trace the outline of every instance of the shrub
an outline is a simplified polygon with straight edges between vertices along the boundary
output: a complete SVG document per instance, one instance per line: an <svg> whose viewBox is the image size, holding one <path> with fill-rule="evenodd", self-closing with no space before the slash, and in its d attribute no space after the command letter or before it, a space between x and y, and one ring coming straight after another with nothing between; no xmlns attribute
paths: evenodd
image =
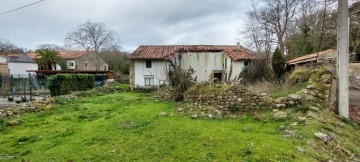
<svg viewBox="0 0 360 162"><path fill-rule="evenodd" d="M174 97L176 101L180 101L184 99L184 95L185 93L193 83L190 75L185 71L180 68L173 66L174 67L175 67L173 72L169 73L169 78L170 82L173 87L172 96Z"/></svg>
<svg viewBox="0 0 360 162"><path fill-rule="evenodd" d="M296 68L289 76L286 80L286 83L291 86L307 83L309 79L311 74L309 69L301 67L302 68Z"/></svg>
<svg viewBox="0 0 360 162"><path fill-rule="evenodd" d="M51 96L56 96L61 95L70 94L71 91L82 91L94 88L95 79L95 75L85 74L58 74L56 75L50 76L48 79L48 88L49 86Z"/></svg>
<svg viewBox="0 0 360 162"><path fill-rule="evenodd" d="M250 65L244 68L244 69L240 75L241 79L242 78L241 82L244 84L253 84L258 82L269 81L269 82L273 81L274 75L274 74L271 68L267 62L265 61L267 60L257 60Z"/></svg>

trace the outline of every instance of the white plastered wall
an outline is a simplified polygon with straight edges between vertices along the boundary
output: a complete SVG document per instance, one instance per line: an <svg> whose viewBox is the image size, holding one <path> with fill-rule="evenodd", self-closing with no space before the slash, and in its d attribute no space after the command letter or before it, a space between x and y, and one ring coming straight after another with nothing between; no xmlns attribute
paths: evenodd
<svg viewBox="0 0 360 162"><path fill-rule="evenodd" d="M18 77L20 74L20 77L27 78L28 78L28 74L27 70L38 70L38 65L35 63L29 63L13 62L9 62L8 65L10 75L14 75L14 77Z"/></svg>
<svg viewBox="0 0 360 162"><path fill-rule="evenodd" d="M162 84L166 83L167 79L167 75L169 67L169 63L165 61L159 60L148 60L151 61L151 68L146 68L146 60L135 60L134 63L134 71L135 87L138 88L146 88L145 83L145 77L153 76L154 78L154 86L158 86Z"/></svg>
<svg viewBox="0 0 360 162"><path fill-rule="evenodd" d="M234 61L232 62L233 64L232 74L230 80L233 81L234 79L238 79L238 77L245 67L244 65L244 61Z"/></svg>
<svg viewBox="0 0 360 162"><path fill-rule="evenodd" d="M185 53L181 54L181 67L183 70L192 71L191 75L194 80L195 78L197 82L202 82L207 81L212 77L214 69L215 70L223 70L223 61L225 56L223 52L187 52L189 53ZM179 65L180 63L179 59L177 59L177 65ZM179 58L180 57L178 54L177 58Z"/></svg>

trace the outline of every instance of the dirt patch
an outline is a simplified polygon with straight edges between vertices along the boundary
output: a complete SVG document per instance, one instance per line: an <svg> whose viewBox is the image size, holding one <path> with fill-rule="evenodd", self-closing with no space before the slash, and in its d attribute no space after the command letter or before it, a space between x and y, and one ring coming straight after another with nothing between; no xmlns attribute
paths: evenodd
<svg viewBox="0 0 360 162"><path fill-rule="evenodd" d="M360 124L360 105L350 105L349 108L349 118L355 122L359 124ZM335 113L336 114L338 114L338 110L336 108L335 104L331 107L331 111Z"/></svg>
<svg viewBox="0 0 360 162"><path fill-rule="evenodd" d="M360 123L360 106L356 105L350 105L349 110L349 115L350 119L351 119L356 122L359 123Z"/></svg>
<svg viewBox="0 0 360 162"><path fill-rule="evenodd" d="M349 90L349 99L350 105L356 105L360 106L360 91L359 89L351 88Z"/></svg>

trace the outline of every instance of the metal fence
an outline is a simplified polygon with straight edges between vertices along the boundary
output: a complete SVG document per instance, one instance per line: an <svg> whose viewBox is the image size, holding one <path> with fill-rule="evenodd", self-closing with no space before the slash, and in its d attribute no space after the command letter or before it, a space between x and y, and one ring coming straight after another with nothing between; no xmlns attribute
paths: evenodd
<svg viewBox="0 0 360 162"><path fill-rule="evenodd" d="M2 96L23 95L30 96L42 94L47 94L49 91L46 86L46 81L47 77L45 76L38 75L31 73L27 74L29 75L20 74L16 74L8 76L0 76L0 95Z"/></svg>

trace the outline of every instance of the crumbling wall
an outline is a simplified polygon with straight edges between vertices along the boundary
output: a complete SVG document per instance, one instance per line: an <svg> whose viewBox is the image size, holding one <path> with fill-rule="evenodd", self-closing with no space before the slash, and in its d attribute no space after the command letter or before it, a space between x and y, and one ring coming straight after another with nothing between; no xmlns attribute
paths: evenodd
<svg viewBox="0 0 360 162"><path fill-rule="evenodd" d="M289 108L314 102L328 103L330 98L329 96L333 77L331 73L322 68L321 70L314 70L308 86L304 89L294 94L291 94L287 96L273 99L265 94L266 93L257 94L250 92L241 86L208 85L196 85L190 88L186 93L185 100L190 108L203 112L212 113L219 115L225 115L240 112L252 112L266 109L277 108Z"/></svg>

